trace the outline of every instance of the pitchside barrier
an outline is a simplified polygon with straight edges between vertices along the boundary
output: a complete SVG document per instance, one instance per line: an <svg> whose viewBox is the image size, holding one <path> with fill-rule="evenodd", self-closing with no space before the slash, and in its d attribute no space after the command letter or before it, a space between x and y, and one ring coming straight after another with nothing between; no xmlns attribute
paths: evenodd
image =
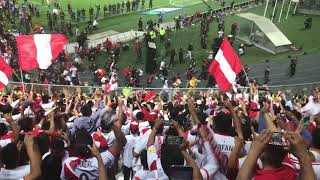
<svg viewBox="0 0 320 180"><path fill-rule="evenodd" d="M88 94L93 94L97 87L98 88L103 91L104 88L100 87L90 86L81 86L59 85L45 84L29 83L25 83L24 89L28 92L33 84L34 91L38 93L51 95L56 94L63 93L67 95L71 95L77 92ZM198 88L194 89L186 88L169 88L165 89L159 88L136 88L120 87L111 93L114 95L122 95L125 93L144 90L145 91L153 91L163 97L166 96L170 100L179 92L183 95L187 94L191 95L194 94L198 94L202 91L208 94L215 92L215 93L219 92L219 88ZM312 89L316 87L320 87L320 82L312 82L314 83L292 84L288 85L270 86L268 87L270 92L274 92L281 91L286 93L288 99L297 94L301 96L303 91L310 95ZM5 90L7 94L14 90L19 91L16 87L22 87L22 82L10 82ZM246 87L244 88L239 88L243 92L249 89ZM260 93L264 93L264 90L261 90ZM264 89L264 87L260 87L259 89Z"/></svg>

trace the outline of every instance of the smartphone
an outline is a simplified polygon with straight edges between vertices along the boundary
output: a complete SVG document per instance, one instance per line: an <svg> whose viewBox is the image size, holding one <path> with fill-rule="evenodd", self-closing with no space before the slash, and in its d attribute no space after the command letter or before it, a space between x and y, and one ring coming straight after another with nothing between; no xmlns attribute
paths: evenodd
<svg viewBox="0 0 320 180"><path fill-rule="evenodd" d="M183 137L175 136L167 136L166 140L168 145L173 145L180 146L181 145L183 141Z"/></svg>
<svg viewBox="0 0 320 180"><path fill-rule="evenodd" d="M63 98L63 104L66 104L66 98Z"/></svg>
<svg viewBox="0 0 320 180"><path fill-rule="evenodd" d="M172 122L170 121L164 120L163 122L163 126L171 126Z"/></svg>
<svg viewBox="0 0 320 180"><path fill-rule="evenodd" d="M269 140L269 145L273 145L278 146L288 147L289 145L289 144L288 140L286 140L283 134L284 133L274 132L272 135L272 137L270 141Z"/></svg>
<svg viewBox="0 0 320 180"><path fill-rule="evenodd" d="M192 180L193 176L193 168L189 166L176 165L172 165L170 168L170 176L169 174L170 180Z"/></svg>

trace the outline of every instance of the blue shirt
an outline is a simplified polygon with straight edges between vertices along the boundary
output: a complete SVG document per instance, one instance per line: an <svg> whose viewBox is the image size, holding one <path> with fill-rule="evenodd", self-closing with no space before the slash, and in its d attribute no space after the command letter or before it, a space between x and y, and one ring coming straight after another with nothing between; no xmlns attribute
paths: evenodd
<svg viewBox="0 0 320 180"><path fill-rule="evenodd" d="M96 129L96 128L100 126L101 118L106 109L105 108L99 109L95 112L95 113L90 116L81 116L74 120L73 126L71 130L70 131L72 135L78 130L81 129L86 129L90 134L94 132Z"/></svg>

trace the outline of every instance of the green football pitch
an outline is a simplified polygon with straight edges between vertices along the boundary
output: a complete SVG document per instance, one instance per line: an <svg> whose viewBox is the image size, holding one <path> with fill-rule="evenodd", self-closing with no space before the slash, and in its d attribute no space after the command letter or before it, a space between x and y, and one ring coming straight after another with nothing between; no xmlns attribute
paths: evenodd
<svg viewBox="0 0 320 180"><path fill-rule="evenodd" d="M101 5L101 8L99 16L99 26L98 30L93 33L97 33L110 30L114 30L119 32L123 32L138 28L137 27L137 21L140 17L144 21L151 20L157 20L158 16L156 15L144 15L143 12L148 10L149 0L145 0L145 8L141 9L141 0L140 1L140 6L138 12L119 15L113 16L103 17L103 5L115 4L119 2L122 3L122 0L60 0L60 5L62 10L66 13L68 4L69 2L74 10L83 8L87 10L86 15L88 19L88 10L90 6L94 7L94 15L96 12L96 5ZM171 21L175 17L179 15L193 15L198 9L201 13L209 8L200 0L170 0L153 0L153 9L162 8L181 8L179 10L164 14L164 21ZM40 24L43 26L47 26L47 20L46 15L47 11L52 12L53 5L56 0L50 0L51 4L50 9L47 5L47 0L44 0L44 5L42 5L42 0L28 0L28 2L33 3L39 6L40 10L40 17L33 17L33 24ZM221 2L217 0L206 0L204 1L214 9L217 9L221 7ZM81 23L72 22L69 15L66 15L66 21L70 22L74 25L77 24L81 31L86 26L87 21L79 22ZM233 0L225 0L225 5L229 5ZM246 0L235 0L235 4L245 1ZM19 0L20 4L25 0ZM72 40L74 38L68 37Z"/></svg>

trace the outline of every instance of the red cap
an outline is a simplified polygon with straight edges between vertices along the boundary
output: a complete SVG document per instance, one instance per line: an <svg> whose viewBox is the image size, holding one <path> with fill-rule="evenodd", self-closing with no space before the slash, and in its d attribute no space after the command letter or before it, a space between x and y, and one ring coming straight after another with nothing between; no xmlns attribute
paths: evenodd
<svg viewBox="0 0 320 180"><path fill-rule="evenodd" d="M157 119L158 117L158 115L154 112L150 112L152 113L149 113L148 117L148 121L153 121Z"/></svg>
<svg viewBox="0 0 320 180"><path fill-rule="evenodd" d="M132 120L130 124L130 132L133 134L137 134L135 133L139 132L139 125L138 121L134 120Z"/></svg>

